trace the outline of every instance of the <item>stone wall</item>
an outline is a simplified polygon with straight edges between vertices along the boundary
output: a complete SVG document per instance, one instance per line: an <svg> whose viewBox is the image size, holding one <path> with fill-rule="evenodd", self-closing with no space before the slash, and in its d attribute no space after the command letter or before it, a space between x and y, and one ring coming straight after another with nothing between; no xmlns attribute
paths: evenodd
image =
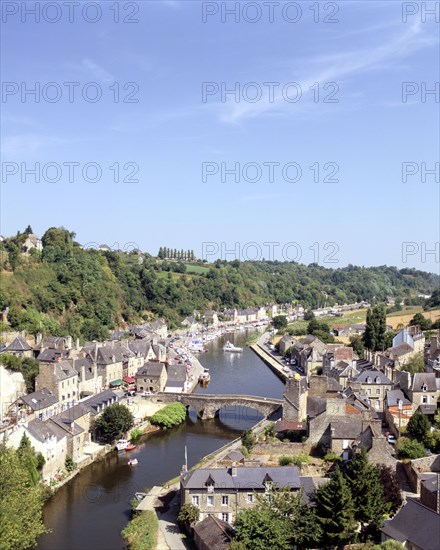
<svg viewBox="0 0 440 550"><path fill-rule="evenodd" d="M413 460L406 462L401 462L406 473L413 491L418 494L420 493L420 474L431 472L440 472L440 455L431 455L433 456Z"/></svg>
<svg viewBox="0 0 440 550"><path fill-rule="evenodd" d="M253 446L252 450L252 454L255 455L261 454L265 455L276 454L294 455L294 456L302 454L310 454L311 449L312 445L308 443L276 442L260 442Z"/></svg>

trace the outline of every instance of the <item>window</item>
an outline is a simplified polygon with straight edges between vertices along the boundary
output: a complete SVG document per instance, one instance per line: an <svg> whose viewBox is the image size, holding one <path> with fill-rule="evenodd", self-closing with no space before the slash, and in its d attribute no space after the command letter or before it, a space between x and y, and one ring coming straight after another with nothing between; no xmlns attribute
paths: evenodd
<svg viewBox="0 0 440 550"><path fill-rule="evenodd" d="M247 498L246 499L247 503L253 503L253 496L255 496L251 493L252 494L247 494Z"/></svg>
<svg viewBox="0 0 440 550"><path fill-rule="evenodd" d="M198 506L199 504L199 496L197 495L193 495L191 501L193 505Z"/></svg>
<svg viewBox="0 0 440 550"><path fill-rule="evenodd" d="M367 395L371 395L371 388L368 388L367 391Z"/></svg>
<svg viewBox="0 0 440 550"><path fill-rule="evenodd" d="M380 395L380 389L378 389L380 388L376 389L376 395Z"/></svg>
<svg viewBox="0 0 440 550"><path fill-rule="evenodd" d="M423 397L422 395L422 403L428 403L428 396L424 395Z"/></svg>
<svg viewBox="0 0 440 550"><path fill-rule="evenodd" d="M229 514L227 513L222 513L221 515L221 519L226 522L228 522L229 518Z"/></svg>
<svg viewBox="0 0 440 550"><path fill-rule="evenodd" d="M208 495L207 498L207 506L214 506L214 496L212 495Z"/></svg>
<svg viewBox="0 0 440 550"><path fill-rule="evenodd" d="M228 496L222 496L222 505L227 506L229 503Z"/></svg>

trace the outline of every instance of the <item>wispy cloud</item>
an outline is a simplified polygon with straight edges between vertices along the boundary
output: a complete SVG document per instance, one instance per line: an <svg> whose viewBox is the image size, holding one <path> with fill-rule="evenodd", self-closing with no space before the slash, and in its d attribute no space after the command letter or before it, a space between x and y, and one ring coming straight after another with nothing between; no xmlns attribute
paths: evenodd
<svg viewBox="0 0 440 550"><path fill-rule="evenodd" d="M308 90L314 83L335 82L347 82L357 76L371 72L376 72L393 69L410 55L422 49L438 44L438 37L422 31L421 22L412 25L408 26L388 40L371 47L349 51L345 50L313 57L305 60L294 70L301 75L294 78L290 77L292 61L286 62L286 69L282 79L278 79L281 83L298 82L302 90ZM275 94L274 100L270 103L267 89L262 87L264 94L260 101L253 103L244 101L236 102L231 99L223 103L219 102L207 104L208 108L213 109L221 121L228 123L237 123L246 119L266 115L282 115L287 111L292 112L292 103L286 102L279 93ZM306 114L310 109L311 105L303 99L295 104L295 115Z"/></svg>
<svg viewBox="0 0 440 550"><path fill-rule="evenodd" d="M27 134L20 134L7 136L3 138L2 143L1 154L9 160L16 159L24 160L30 156L48 151L55 145L65 142L59 137L41 134L29 133Z"/></svg>

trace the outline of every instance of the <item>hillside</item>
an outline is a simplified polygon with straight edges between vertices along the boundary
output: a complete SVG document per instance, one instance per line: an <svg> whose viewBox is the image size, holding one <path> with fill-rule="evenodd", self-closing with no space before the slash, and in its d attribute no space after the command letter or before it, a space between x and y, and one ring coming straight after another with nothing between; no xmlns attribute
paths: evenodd
<svg viewBox="0 0 440 550"><path fill-rule="evenodd" d="M382 301L388 296L406 300L407 305L421 303L416 294L430 294L439 287L439 277L425 272L384 266L369 268L350 266L338 269L328 269L315 264L307 265L284 262L226 262L218 261L213 264L198 262L185 263L161 260L148 254L90 250L84 250L74 239L74 235L66 230L50 228L43 237L43 252L33 249L26 255L21 254L24 233L0 243L2 278L0 297L0 308L10 307L8 320L13 328L78 336L85 340L104 338L109 330L128 322L137 322L155 315L165 317L173 327L196 309L202 312L207 308L244 307L272 302L284 303L293 302L312 308L326 305L349 303L364 299L371 302Z"/></svg>

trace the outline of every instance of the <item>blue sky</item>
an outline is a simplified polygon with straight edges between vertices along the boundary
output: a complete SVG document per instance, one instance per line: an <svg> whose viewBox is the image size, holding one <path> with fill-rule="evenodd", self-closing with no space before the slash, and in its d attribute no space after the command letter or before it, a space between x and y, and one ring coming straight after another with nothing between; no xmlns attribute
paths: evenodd
<svg viewBox="0 0 440 550"><path fill-rule="evenodd" d="M439 246L439 182L429 173L423 183L421 162L430 170L439 159L438 97L421 93L439 81L439 30L434 17L419 12L402 19L402 2L346 1L327 3L300 2L301 14L292 7L283 15L284 1L272 6L274 22L262 7L259 22L249 22L257 13L253 2L241 2L238 22L230 14L222 21L224 7L231 9L236 2L167 1L119 2L120 22L115 22L114 2L100 2L101 14L94 24L95 11L76 11L70 24L67 8L61 9L59 22L47 22L57 14L40 2L40 22L22 12L20 3L10 2L2 24L2 152L3 170L1 232L7 236L30 225L41 235L50 226L64 226L76 232L79 243L102 243L121 248L130 242L154 254L161 245L194 250L199 257L203 250L227 259L277 256L309 263L316 260L326 265L332 251L330 268L351 264L408 266L439 272L439 257L425 252ZM93 166L85 179L81 171L88 162L100 165L102 179L93 183ZM34 87L40 82L39 103L30 94L21 99L20 93ZM40 182L22 170L39 162ZM84 90L92 97L97 89L103 94L99 101L89 103L81 97ZM404 170L417 172L402 182L402 163L413 163ZM238 90L238 97L221 95L222 88ZM79 163L70 182L68 166L62 163ZM72 103L65 82L76 82ZM240 173L235 177L222 172L238 165ZM408 83L405 104L402 100L402 82ZM56 169L48 163L57 163L59 181L51 182ZM115 183L115 163L119 163L120 181ZM268 163L277 163L270 181ZM120 102L114 102L116 82L120 92ZM121 101L124 96L139 100L131 104ZM136 164L139 172L124 182ZM122 18L138 19L137 23L123 23ZM251 181L258 170L262 173L259 181ZM272 99L267 82L274 82ZM203 98L203 88L214 91ZM58 92L59 102L49 102ZM403 259L402 246L409 252Z"/></svg>

